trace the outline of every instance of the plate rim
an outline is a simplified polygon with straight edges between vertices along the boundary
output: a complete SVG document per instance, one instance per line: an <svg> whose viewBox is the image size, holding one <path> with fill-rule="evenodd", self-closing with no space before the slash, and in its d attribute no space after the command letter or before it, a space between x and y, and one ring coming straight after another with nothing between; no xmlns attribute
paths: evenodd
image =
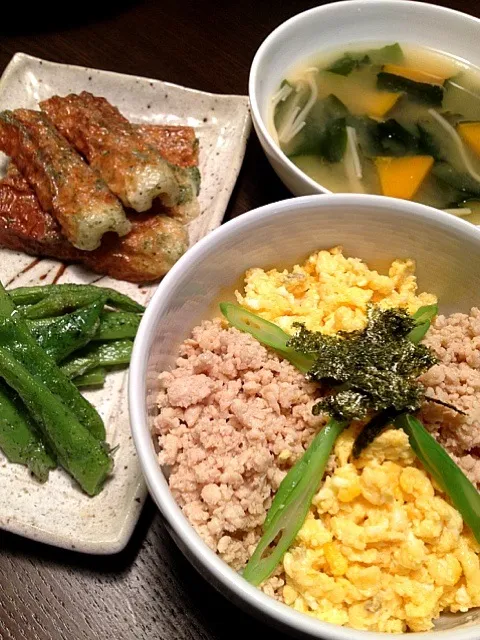
<svg viewBox="0 0 480 640"><path fill-rule="evenodd" d="M127 79L131 81L139 80L150 83L155 87L171 88L193 96L202 96L210 99L237 104L240 110L235 118L238 131L231 153L234 161L230 163L223 175L222 184L228 188L222 188L216 208L223 212L219 222L219 215L213 216L211 225L207 226L205 235L221 224L237 181L243 163L247 143L252 127L249 99L247 95L214 93L188 87L156 78L49 60L28 54L22 51L17 51L12 56L1 73L0 80L0 95L5 91L5 87L10 81L14 81L14 74L31 64L54 68L65 68L83 75L92 71L119 81ZM83 539L79 541L73 541L71 533L65 533L62 527L55 532L21 520L13 515L0 513L0 529L13 534L41 543L79 553L87 553L97 555L110 555L122 551L128 543L137 524L148 494L148 490L143 473L139 465L140 474L137 483L133 485L131 501L122 512L121 523L114 537L107 540ZM125 375L125 389L128 389L128 370ZM128 392L126 392L127 404L128 411Z"/></svg>
<svg viewBox="0 0 480 640"><path fill-rule="evenodd" d="M249 98L247 94L229 94L210 92L162 80L161 79L109 70L96 67L91 67L70 63L58 62L32 55L22 51L17 51L13 55L5 67L0 77L0 91L3 89L1 85L8 76L12 73L12 69L24 61L31 61L54 66L58 66L71 69L76 71L85 72L93 71L121 78L127 78L140 80L144 80L148 82L160 83L167 87L214 98L223 98L231 100L237 100L247 106L248 116L250 113Z"/></svg>

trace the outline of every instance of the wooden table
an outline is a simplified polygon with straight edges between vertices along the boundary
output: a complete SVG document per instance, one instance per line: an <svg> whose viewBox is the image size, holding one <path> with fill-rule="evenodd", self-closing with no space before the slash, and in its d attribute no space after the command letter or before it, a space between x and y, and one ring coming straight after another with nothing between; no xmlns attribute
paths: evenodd
<svg viewBox="0 0 480 640"><path fill-rule="evenodd" d="M200 577L172 542L152 501L148 500L130 543L122 553L112 557L91 557L53 548L0 532L0 639L29 640L154 640L223 640L233 637L286 638L240 612ZM271 30L291 15L321 3L293 0L287 3L259 0L219 3L206 0L179 2L154 0L105 2L84 0L77 19L62 16L53 20L47 14L48 3L38 3L38 10L27 18L19 8L19 24L0 25L0 70L4 68L13 54L21 51L47 59L161 79L207 91L246 94L250 64L256 49ZM288 193L270 168L253 133L243 167L227 212L228 219L251 208L287 197ZM436 3L480 15L480 9L470 0L448 0Z"/></svg>

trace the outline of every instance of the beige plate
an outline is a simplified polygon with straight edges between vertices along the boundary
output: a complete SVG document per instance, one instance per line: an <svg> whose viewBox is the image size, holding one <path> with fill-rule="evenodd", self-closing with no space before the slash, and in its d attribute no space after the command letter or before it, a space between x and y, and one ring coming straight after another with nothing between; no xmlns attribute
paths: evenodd
<svg viewBox="0 0 480 640"><path fill-rule="evenodd" d="M132 121L165 124L187 124L196 127L200 143L200 168L202 179L200 202L202 215L189 226L191 245L220 224L242 162L250 126L248 99L242 96L214 95L154 80L45 61L18 52L10 62L0 81L0 110L12 108L37 108L38 102L55 94L63 95L84 90L104 96ZM127 402L127 373L117 372L109 376L103 389L85 394L101 413L106 425L108 443L119 448L115 456L115 472L102 493L93 499L86 497L62 470L54 471L44 486L31 478L24 467L9 464L0 452L0 528L43 542L88 553L107 554L120 551L129 539L146 495L146 489L131 438ZM142 287L96 275L78 266L64 267L60 262L52 260L36 260L24 254L0 249L0 280L8 287L51 283L56 282L94 283L112 287L144 303L152 296L155 286ZM3 155L0 159L0 171L4 171L7 161Z"/></svg>

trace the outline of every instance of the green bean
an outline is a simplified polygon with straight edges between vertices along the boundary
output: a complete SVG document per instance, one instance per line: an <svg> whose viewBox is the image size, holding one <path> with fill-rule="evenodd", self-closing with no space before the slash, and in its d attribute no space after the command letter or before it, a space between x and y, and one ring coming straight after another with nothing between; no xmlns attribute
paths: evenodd
<svg viewBox="0 0 480 640"><path fill-rule="evenodd" d="M0 344L6 350L10 351L20 362L33 375L55 394L60 397L78 419L93 435L101 440L105 440L105 429L101 418L93 406L83 397L75 386L62 372L56 364L37 343L23 320L14 315L10 318L0 318Z"/></svg>
<svg viewBox="0 0 480 640"><path fill-rule="evenodd" d="M47 451L26 408L13 390L1 383L0 388L0 448L10 462L26 465L34 476L41 482L46 482L50 470L56 467L56 463ZM8 294L0 283L0 317L9 317L15 311L15 307Z"/></svg>
<svg viewBox="0 0 480 640"><path fill-rule="evenodd" d="M10 295L6 291L0 281L0 316L9 317L13 314L15 310L15 306Z"/></svg>
<svg viewBox="0 0 480 640"><path fill-rule="evenodd" d="M142 313L146 308L129 297L114 290L109 288L99 287L92 285L70 284L52 284L48 285L16 288L8 291L15 305L32 305L37 303L50 295L62 292L69 292L78 294L84 292L96 293L100 292L106 295L106 302L111 306L122 310Z"/></svg>
<svg viewBox="0 0 480 640"><path fill-rule="evenodd" d="M103 367L98 367L82 375L78 376L73 379L73 383L78 387L102 386L106 380L107 370Z"/></svg>
<svg viewBox="0 0 480 640"><path fill-rule="evenodd" d="M72 313L55 318L53 322L30 325L30 331L44 351L58 363L74 352L89 343L99 328L100 322L100 314L103 308L103 300L99 299L97 301Z"/></svg>
<svg viewBox="0 0 480 640"><path fill-rule="evenodd" d="M426 470L450 498L454 506L461 515L466 524L470 527L475 538L480 544L480 494L477 490L443 448L428 432L420 421L410 414L403 414L395 420L396 426L403 429L407 433L411 447Z"/></svg>
<svg viewBox="0 0 480 640"><path fill-rule="evenodd" d="M291 362L301 373L306 373L311 367L313 363L313 359L299 353L287 345L291 337L278 326L244 309L240 306L232 303L220 303L220 309L222 313L232 326L243 332L249 333L263 345L273 348L283 357Z"/></svg>
<svg viewBox="0 0 480 640"><path fill-rule="evenodd" d="M49 470L56 468L56 463L52 456L47 452L44 445L26 408L16 394L8 387L0 382L0 448L10 462L25 465L40 482L45 482L48 478Z"/></svg>
<svg viewBox="0 0 480 640"><path fill-rule="evenodd" d="M55 316L53 317L39 318L33 319L25 318L26 325L27 325L31 333L40 332L42 329L54 324L59 321L60 317ZM19 313L20 317L23 314ZM19 311L18 307L16 311Z"/></svg>
<svg viewBox="0 0 480 640"><path fill-rule="evenodd" d="M290 471L281 483L266 520L267 525L265 531L243 573L243 577L254 585L259 585L271 575L294 540L304 522L314 496L322 479L327 462L336 440L347 424L330 419L329 423L316 436L302 457Z"/></svg>
<svg viewBox="0 0 480 640"><path fill-rule="evenodd" d="M92 339L97 341L131 338L135 338L141 319L141 315L130 312L114 312L106 311L101 314L100 321L100 325L96 334Z"/></svg>
<svg viewBox="0 0 480 640"><path fill-rule="evenodd" d="M102 309L106 302L106 296L100 292L88 291L90 290L76 292L67 290L59 293L52 293L38 302L30 306L25 307L19 310L19 314L25 318L32 319L38 319L55 316L58 316L97 302L101 302Z"/></svg>
<svg viewBox="0 0 480 640"><path fill-rule="evenodd" d="M65 469L79 484L85 492L92 496L97 494L102 488L104 481L111 472L113 464L104 444L95 438L78 420L74 412L56 395L13 356L11 352L2 346L0 350L0 376L17 392L40 427L47 442L54 452L59 462ZM12 331L14 325L10 324Z"/></svg>
<svg viewBox="0 0 480 640"><path fill-rule="evenodd" d="M100 315L100 323L96 332L90 339L96 341L116 340L135 337L141 320L141 314L131 312L113 311L103 311ZM31 332L38 338L49 330L53 331L53 327L57 327L61 326L62 320L65 316L50 317L31 319L26 320ZM74 312L67 317L75 318L74 314L81 314L83 308Z"/></svg>
<svg viewBox="0 0 480 640"><path fill-rule="evenodd" d="M119 340L103 343L90 345L76 353L72 358L64 363L61 369L65 376L70 379L80 376L93 369L100 367L109 367L118 365L129 364L133 347L133 342L129 340Z"/></svg>

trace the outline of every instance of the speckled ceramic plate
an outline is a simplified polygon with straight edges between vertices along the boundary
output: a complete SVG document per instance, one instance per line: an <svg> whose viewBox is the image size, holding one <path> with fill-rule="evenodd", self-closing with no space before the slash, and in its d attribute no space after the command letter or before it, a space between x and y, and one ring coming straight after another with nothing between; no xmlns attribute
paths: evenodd
<svg viewBox="0 0 480 640"><path fill-rule="evenodd" d="M242 162L250 126L248 99L242 96L214 95L155 80L45 61L18 52L10 62L0 81L0 110L19 107L36 108L39 101L56 94L63 95L84 90L104 96L121 110L131 121L164 124L187 124L196 128L200 144L200 168L202 179L200 198L201 215L189 225L190 243L194 243L220 224ZM84 552L103 554L118 552L125 546L135 525L146 494L146 489L131 438L127 402L127 373L117 372L108 376L105 388L85 394L100 412L106 424L108 443L119 448L115 456L115 472L100 495L92 499L84 496L62 470L53 471L47 484L41 485L31 478L24 467L10 464L0 455L0 528L43 542ZM0 280L8 287L57 282L95 283L117 289L144 303L151 297L156 286L142 287L96 275L79 266L65 266L56 260L37 260L24 254L0 249ZM0 160L0 171L4 170L7 161L4 156Z"/></svg>

